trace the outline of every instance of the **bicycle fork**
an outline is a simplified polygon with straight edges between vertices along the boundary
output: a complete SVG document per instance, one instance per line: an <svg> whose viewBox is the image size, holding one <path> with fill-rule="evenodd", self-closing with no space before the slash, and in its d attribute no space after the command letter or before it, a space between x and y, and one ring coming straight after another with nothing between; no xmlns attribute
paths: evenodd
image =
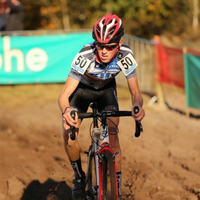
<svg viewBox="0 0 200 200"><path fill-rule="evenodd" d="M106 123L106 121L104 121L101 125L100 135L101 145L99 149L99 146L96 152L98 161L98 173L97 173L99 176L98 180L99 186L98 190L99 198L97 199L102 200L106 199L104 195L106 195L103 193L108 191L104 188L108 186L103 185L103 180L105 184L105 180L102 179L108 178L104 175L108 173L106 172L108 169L107 167L109 166L110 179L111 183L111 190L115 192L111 193L112 196L109 198L112 200L118 200L118 189L116 175L115 161L115 157L118 153L119 152L114 152L110 146L109 141L109 136L108 127ZM106 169L105 167L105 163L107 163L106 165Z"/></svg>
<svg viewBox="0 0 200 200"><path fill-rule="evenodd" d="M94 138L92 139L94 140L93 143L94 161L95 161L96 182L96 188L93 188L96 190L94 191L97 195L97 199L99 199L99 161L100 157L99 159L100 154L99 156L100 142L100 134L101 136L100 129L96 127L94 128L93 129L93 134Z"/></svg>
<svg viewBox="0 0 200 200"><path fill-rule="evenodd" d="M109 165L113 165L109 167L109 173L113 173L114 181L112 184L115 189L115 193L111 199L116 200L118 200L117 179L116 181L115 157L118 152L114 152L111 148L109 144L109 139L108 128L107 124L101 124L101 129L97 127L93 127L93 139L92 148L89 152L94 156L96 180L96 185L92 185L92 194L96 196L98 200L103 200L103 196L102 179L103 169L102 165L105 161L109 160Z"/></svg>

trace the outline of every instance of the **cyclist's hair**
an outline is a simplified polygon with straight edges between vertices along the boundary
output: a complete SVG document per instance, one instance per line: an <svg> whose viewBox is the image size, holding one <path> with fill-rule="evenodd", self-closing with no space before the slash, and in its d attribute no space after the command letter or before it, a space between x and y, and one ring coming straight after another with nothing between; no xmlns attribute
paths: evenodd
<svg viewBox="0 0 200 200"><path fill-rule="evenodd" d="M122 20L116 15L107 14L99 19L94 25L92 35L94 40L100 43L118 43L124 34L124 28L122 24Z"/></svg>

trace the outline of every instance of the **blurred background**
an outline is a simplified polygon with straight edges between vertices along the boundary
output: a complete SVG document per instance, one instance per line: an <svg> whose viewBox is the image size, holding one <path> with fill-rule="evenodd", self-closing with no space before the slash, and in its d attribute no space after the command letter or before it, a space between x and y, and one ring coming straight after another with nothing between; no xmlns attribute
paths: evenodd
<svg viewBox="0 0 200 200"><path fill-rule="evenodd" d="M118 15L122 18L125 27L126 33L147 39L151 39L155 34L160 35L164 35L171 39L171 36L178 36L179 38L175 37L174 42L178 45L189 45L193 44L193 48L197 49L199 45L193 43L199 39L199 0L168 0L170 1L160 0L97 0L90 1L78 0L75 1L71 0L42 0L38 1L26 0L1 0L1 16L4 12L8 16L18 12L8 8L13 4L9 1L17 2L18 6L18 10L21 14L16 17L23 18L23 26L21 25L18 30L24 29L25 30L54 30L63 29L67 30L82 29L91 29L96 20L107 13L114 13ZM7 20L5 30L12 30L8 25L10 20Z"/></svg>
<svg viewBox="0 0 200 200"><path fill-rule="evenodd" d="M70 0L42 0L38 1L26 0L0 0L0 35L8 37L1 37L0 56L0 84L52 83L64 82L70 69L71 62L76 53L86 43L92 42L91 31L94 24L98 19L107 13L117 14L123 21L125 31L124 42L130 46L140 67L138 69L139 83L142 91L157 97L149 103L152 104L156 101L164 103L166 102L165 96L166 92L163 92L163 84L177 87L182 90L186 95L187 107L200 108L199 85L198 81L200 77L199 69L200 43L200 27L199 23L200 19L200 0L141 0L96 0L90 1L78 0L74 1ZM126 82L119 75L120 85L126 85ZM64 49L67 51L60 53L58 49ZM68 49L69 46L74 48Z"/></svg>
<svg viewBox="0 0 200 200"><path fill-rule="evenodd" d="M98 19L107 13L117 14L123 21L125 31L124 42L129 45L132 50L139 65L138 72L140 87L143 92L151 93L151 96L157 96L150 104L154 103L154 101L166 102L162 85L165 84L178 87L186 94L187 103L187 107L191 107L200 108L199 86L198 81L200 76L199 69L200 43L200 27L199 23L200 19L200 0L141 0L96 0L90 1L78 0L74 1L70 0L42 0L38 1L26 0L0 0L0 35L10 37L1 37L0 56L1 60L0 65L0 84L52 83L64 82L70 69L70 64L77 51L86 43L92 42L91 31L94 24ZM126 82L119 75L120 85L126 85ZM65 49L65 52L60 53L58 49ZM196 85L195 90L191 84ZM73 47L68 50L68 46ZM54 74L57 74L57 80Z"/></svg>

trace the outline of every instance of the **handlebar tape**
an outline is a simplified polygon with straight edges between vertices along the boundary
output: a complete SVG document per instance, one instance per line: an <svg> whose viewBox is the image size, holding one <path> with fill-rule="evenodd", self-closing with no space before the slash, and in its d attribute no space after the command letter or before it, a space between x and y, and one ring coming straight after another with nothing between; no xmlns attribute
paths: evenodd
<svg viewBox="0 0 200 200"><path fill-rule="evenodd" d="M143 132L143 128L141 122L139 121L135 121L136 128L135 133L135 137L139 137L141 132ZM139 107L137 106L135 106L133 112L134 110L134 112L136 115L139 111Z"/></svg>
<svg viewBox="0 0 200 200"><path fill-rule="evenodd" d="M75 128L76 127L72 126L70 128L70 138L71 140L75 140ZM77 111L72 110L70 114L73 119L75 119L75 112Z"/></svg>

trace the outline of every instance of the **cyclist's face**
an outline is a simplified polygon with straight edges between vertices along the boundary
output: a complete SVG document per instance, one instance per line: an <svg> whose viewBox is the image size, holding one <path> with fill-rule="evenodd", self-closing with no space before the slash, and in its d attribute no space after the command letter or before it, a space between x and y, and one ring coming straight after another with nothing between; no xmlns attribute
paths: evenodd
<svg viewBox="0 0 200 200"><path fill-rule="evenodd" d="M119 43L112 43L106 44L96 43L96 47L97 47L98 54L100 58L103 63L107 63L115 56L119 49L122 43L122 41L121 39Z"/></svg>

